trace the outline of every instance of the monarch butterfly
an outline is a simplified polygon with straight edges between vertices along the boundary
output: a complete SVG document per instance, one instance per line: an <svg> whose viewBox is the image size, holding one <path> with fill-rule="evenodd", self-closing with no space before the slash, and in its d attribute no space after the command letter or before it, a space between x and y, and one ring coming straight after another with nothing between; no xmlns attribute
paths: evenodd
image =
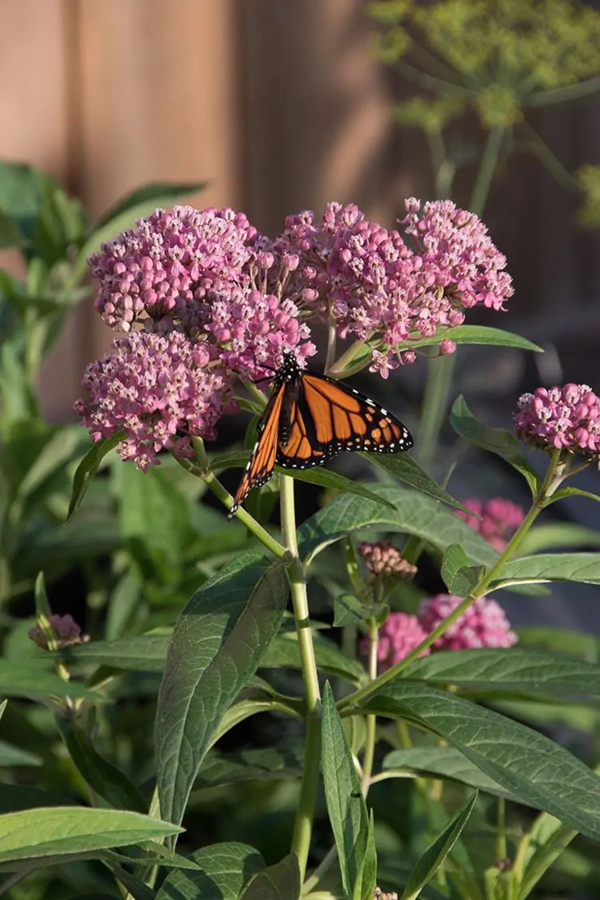
<svg viewBox="0 0 600 900"><path fill-rule="evenodd" d="M284 468L305 469L321 464L342 451L371 451L397 453L410 449L413 445L413 439L403 424L379 404L353 389L327 376L302 372L293 353L284 353L282 366L274 374L272 393L257 427L257 440L234 499L229 515L231 517L252 489L264 485L271 477L276 464Z"/></svg>

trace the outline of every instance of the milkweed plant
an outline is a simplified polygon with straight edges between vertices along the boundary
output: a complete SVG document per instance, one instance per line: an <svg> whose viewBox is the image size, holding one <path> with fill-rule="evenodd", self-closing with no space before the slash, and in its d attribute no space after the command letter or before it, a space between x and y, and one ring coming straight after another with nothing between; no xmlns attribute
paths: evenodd
<svg viewBox="0 0 600 900"><path fill-rule="evenodd" d="M179 490L208 508L220 556L210 572L198 564L186 606L166 605L150 629L130 624L108 640L85 634L72 616L53 613L40 576L29 652L56 668L49 704L80 791L68 804L41 798L0 815L0 862L8 873L1 894L46 866L70 867L97 859L104 873L92 896L200 900L359 900L458 897L467 900L521 900L553 879L570 842L600 839L600 783L591 765L541 731L545 720L530 712L566 703L593 710L600 692L600 668L550 629L515 629L502 608L503 592L541 593L554 581L600 583L600 552L560 552L561 540L544 545L544 511L565 497L599 498L572 485L578 471L596 466L600 453L600 400L589 385L536 386L514 401L513 419L501 430L476 419L463 396L455 400L449 422L463 445L497 455L522 478L531 500L527 510L502 497L456 498L408 453L360 453L359 477L347 477L343 465L282 469L273 462L270 482L251 493L227 524L236 470L246 467L275 374L290 355L301 369L345 380L361 372L374 402L387 384L390 413L406 419L402 372L433 357L459 353L463 344L501 345L536 352L535 344L495 326L514 291L506 262L479 217L446 200L421 203L411 197L395 231L368 220L356 206L330 203L321 215L305 211L287 218L277 238L262 235L241 212L183 206L156 210L100 247L89 262L97 285L96 309L116 336L110 353L87 367L76 408L94 443L75 473L69 516L73 518L115 449L125 471L141 470L148 529L164 529L152 474L171 464L180 472ZM114 743L110 760L99 730L103 707L127 695L128 678L160 674L154 729L142 741L154 750L154 766L139 769ZM256 791L250 806L251 828L194 843L194 828L185 828L203 791L217 820L231 817L231 797L244 781L285 785L289 813L265 842L261 827L271 795ZM308 486L322 498L317 510L299 522L294 500ZM238 448L216 453L212 443L224 425L239 430ZM240 750L235 737L243 723L262 737L260 745ZM422 566L435 567L438 588L425 591ZM475 306L495 324L474 325L467 320ZM260 731L266 712L278 726ZM177 515L165 527L178 534Z"/></svg>

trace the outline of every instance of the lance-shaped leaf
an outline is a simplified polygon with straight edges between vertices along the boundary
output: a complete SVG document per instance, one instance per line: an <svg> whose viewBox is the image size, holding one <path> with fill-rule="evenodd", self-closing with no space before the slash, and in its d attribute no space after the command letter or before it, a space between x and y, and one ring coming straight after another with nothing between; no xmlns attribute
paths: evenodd
<svg viewBox="0 0 600 900"><path fill-rule="evenodd" d="M365 704L360 710L396 718L403 718L443 738L463 753L486 774L527 804L556 816L563 822L595 840L600 840L600 780L597 775L565 749L542 735L499 714L427 685L399 682L386 686Z"/></svg>
<svg viewBox="0 0 600 900"><path fill-rule="evenodd" d="M492 589L498 589L502 586L510 586L514 584L541 583L555 581L569 581L594 584L600 583L600 553L558 553L554 554L540 554L516 559L508 562L503 569L500 578L492 584Z"/></svg>
<svg viewBox="0 0 600 900"><path fill-rule="evenodd" d="M295 853L290 853L284 859L260 872L253 878L240 896L240 900L300 900L301 892L301 880L298 859Z"/></svg>
<svg viewBox="0 0 600 900"><path fill-rule="evenodd" d="M109 438L106 438L94 444L81 461L75 473L74 477L71 497L66 521L71 520L81 503L91 482L104 458L123 438L122 433L116 433Z"/></svg>
<svg viewBox="0 0 600 900"><path fill-rule="evenodd" d="M179 823L182 819L189 794L201 763L223 715L255 673L269 644L278 631L288 594L288 586L284 568L279 562L266 569L259 553L246 553L234 560L195 593L179 617L172 638L158 699L155 730L156 740L157 776L161 814L165 819Z"/></svg>
<svg viewBox="0 0 600 900"><path fill-rule="evenodd" d="M459 325L430 337L425 337L405 343L408 349L426 346L437 346L442 338L451 340L456 344L500 346L536 352L543 352L542 348L522 336L500 329L487 326L475 325Z"/></svg>
<svg viewBox="0 0 600 900"><path fill-rule="evenodd" d="M478 795L476 791L455 814L435 840L425 851L416 864L410 875L400 900L416 900L423 888L432 878L460 836L472 812Z"/></svg>
<svg viewBox="0 0 600 900"><path fill-rule="evenodd" d="M533 494L537 489L540 478L526 456L521 443L508 431L498 428L490 428L479 422L471 412L463 396L459 396L455 402L451 411L450 422L455 432L475 446L496 454L502 458L525 477Z"/></svg>
<svg viewBox="0 0 600 900"><path fill-rule="evenodd" d="M154 838L164 837L181 831L177 826L148 816L126 811L97 809L69 806L27 810L0 815L0 862L77 853L128 845Z"/></svg>
<svg viewBox="0 0 600 900"><path fill-rule="evenodd" d="M327 808L338 854L343 887L347 897L354 897L356 886L361 884L368 837L368 817L366 805L361 790L361 786L350 749L329 683L325 687L323 700L322 743L322 768Z"/></svg>
<svg viewBox="0 0 600 900"><path fill-rule="evenodd" d="M483 567L474 567L470 565L470 561L460 544L452 544L445 551L442 562L441 575L450 593L461 598L467 597L478 583L484 571Z"/></svg>
<svg viewBox="0 0 600 900"><path fill-rule="evenodd" d="M554 653L517 646L512 648L489 648L442 651L416 660L405 669L402 676L404 680L423 681L429 684L447 685L452 684L466 690L497 690L517 692L567 695L572 694L600 696L600 666Z"/></svg>
<svg viewBox="0 0 600 900"><path fill-rule="evenodd" d="M265 861L259 852L249 845L231 842L215 844L202 848L191 855L190 859L200 867L201 871L176 871L171 873L164 882L157 894L155 900L230 900L238 900L240 893L250 878L265 867Z"/></svg>
<svg viewBox="0 0 600 900"><path fill-rule="evenodd" d="M372 487L374 492L383 496L397 508L393 511L378 503L348 496L340 496L310 518L302 525L298 532L301 554L311 559L325 547L346 536L368 528L412 534L432 544L443 552L452 544L460 543L472 564L493 565L498 557L497 551L456 514L431 498L412 490L385 486Z"/></svg>
<svg viewBox="0 0 600 900"><path fill-rule="evenodd" d="M406 454L360 453L364 458L379 466L410 487L432 498L448 505L469 513L470 511L439 486L417 462L414 458Z"/></svg>

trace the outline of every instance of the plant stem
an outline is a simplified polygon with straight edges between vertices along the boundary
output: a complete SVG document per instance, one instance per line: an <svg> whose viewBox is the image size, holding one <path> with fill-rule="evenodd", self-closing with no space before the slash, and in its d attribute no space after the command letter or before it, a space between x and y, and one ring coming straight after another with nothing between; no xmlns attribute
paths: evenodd
<svg viewBox="0 0 600 900"><path fill-rule="evenodd" d="M175 456L176 461L191 474L202 479L214 495L230 510L233 503L233 498L210 469L205 470L188 459ZM251 533L269 550L278 558L286 557L287 550L274 538L243 508L239 507L234 516L246 526Z"/></svg>
<svg viewBox="0 0 600 900"><path fill-rule="evenodd" d="M470 210L478 216L482 215L488 196L498 160L505 128L500 126L493 128L489 131L487 142L481 160L469 207Z"/></svg>
<svg viewBox="0 0 600 900"><path fill-rule="evenodd" d="M496 846L496 851L497 863L507 858L506 823L506 803L503 797L497 798L497 824L498 830Z"/></svg>
<svg viewBox="0 0 600 900"><path fill-rule="evenodd" d="M394 666L384 672L373 681L341 700L337 706L340 712L370 696L386 684L394 679L412 662L435 643L472 605L476 600L484 596L495 579L501 574L504 567L522 542L539 514L542 510L555 485L555 473L560 462L561 450L556 450L553 454L546 474L535 496L528 514L492 567L483 575L471 593L416 647Z"/></svg>
<svg viewBox="0 0 600 900"><path fill-rule="evenodd" d="M368 715L366 719L366 734L362 768L362 793L365 798L369 789L373 767L376 739L376 715ZM377 678L379 632L376 620L369 620L369 627L368 675L372 682Z"/></svg>
<svg viewBox="0 0 600 900"><path fill-rule="evenodd" d="M455 366L455 355L430 359L428 363L428 370L422 417L418 430L419 437L416 456L419 463L426 469L431 463L436 453L439 434L452 389ZM495 171L505 131L504 127L497 127L490 130L485 148L481 160L469 207L476 215L481 216L487 200Z"/></svg>
<svg viewBox="0 0 600 900"><path fill-rule="evenodd" d="M300 655L305 694L306 718L306 734L304 752L304 761L299 800L291 847L298 857L302 882L304 880L309 852L319 779L321 747L321 701L319 681L309 617L309 611L305 576L298 552L294 496L294 480L289 476L281 474L281 525L286 549L292 559L287 568Z"/></svg>

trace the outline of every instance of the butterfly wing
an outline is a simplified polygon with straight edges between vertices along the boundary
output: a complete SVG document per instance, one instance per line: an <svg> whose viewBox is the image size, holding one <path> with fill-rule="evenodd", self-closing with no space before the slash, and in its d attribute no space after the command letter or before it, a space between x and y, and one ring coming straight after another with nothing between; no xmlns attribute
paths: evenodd
<svg viewBox="0 0 600 900"><path fill-rule="evenodd" d="M257 428L257 440L243 476L235 495L233 504L227 517L231 518L251 490L264 484L271 478L276 460L278 444L280 418L285 391L285 383L275 388L262 415Z"/></svg>
<svg viewBox="0 0 600 900"><path fill-rule="evenodd" d="M354 389L326 376L304 374L301 380L297 401L292 413L289 438L285 446L279 445L276 458L277 464L285 468L307 468L315 466L343 451L367 451L397 453L410 449L413 445L413 440L407 429L398 419L377 403Z"/></svg>

